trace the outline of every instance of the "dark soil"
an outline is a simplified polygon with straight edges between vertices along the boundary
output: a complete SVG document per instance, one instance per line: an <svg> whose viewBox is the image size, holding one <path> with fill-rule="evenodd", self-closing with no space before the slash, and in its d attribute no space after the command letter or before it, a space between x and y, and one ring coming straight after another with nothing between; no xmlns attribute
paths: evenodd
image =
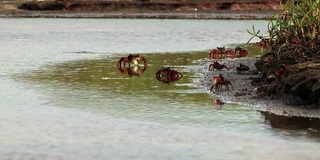
<svg viewBox="0 0 320 160"><path fill-rule="evenodd" d="M279 1L262 1L264 0L256 1L253 0L249 1L227 1L229 0L203 1L200 0L196 1L172 1L164 0L160 1L148 0L141 0L139 1L76 1L68 5L68 9L76 11L133 11L131 10L140 11L195 11L193 10L202 11L206 11L229 10L279 10ZM25 10L63 10L66 6L66 4L62 2L51 2L53 1L45 2L41 2L31 1L33 2L24 3L19 5L19 8Z"/></svg>
<svg viewBox="0 0 320 160"><path fill-rule="evenodd" d="M258 0L236 1L224 0L208 1L200 0L196 1L186 0L179 0L174 1L170 0L144 0L128 1L124 0L118 1L102 0L100 1L74 1L69 4L67 4L62 1L57 2L53 1L34 1L22 3L15 3L3 5L2 10L0 9L0 14L3 17L75 17L79 18L82 17L89 18L87 17L110 18L186 18L209 19L268 19L273 15L280 12L280 2L274 0L270 1ZM5 6L12 6L9 8Z"/></svg>

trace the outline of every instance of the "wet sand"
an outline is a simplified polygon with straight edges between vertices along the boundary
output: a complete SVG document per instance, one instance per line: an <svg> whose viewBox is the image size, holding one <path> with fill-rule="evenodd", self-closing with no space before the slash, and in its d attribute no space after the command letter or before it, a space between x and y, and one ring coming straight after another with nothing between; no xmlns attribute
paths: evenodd
<svg viewBox="0 0 320 160"><path fill-rule="evenodd" d="M194 80L194 84L195 86L204 88L214 99L219 99L223 102L228 103L232 103L244 105L252 107L259 111L271 113L278 115L289 116L305 117L316 118L320 118L320 109L311 108L314 106L304 105L302 101L298 98L283 94L282 96L269 95L271 96L258 96L261 94L256 92L259 86L251 84L251 80L250 77L256 77L260 76L256 74L252 74L253 71L243 74L237 74L236 67L241 63L249 66L251 70L255 70L254 64L256 60L255 58L236 58L234 59L225 59L219 60L219 64L224 64L229 67L230 71L225 69L220 71L209 71L209 65L213 63L213 60L207 59L201 60L197 60L200 65L196 66L192 66L190 69L197 73L198 73L199 78ZM210 91L212 84L213 77L218 76L220 73L223 74L226 79L232 82L233 86L233 89L227 90L223 87L222 91Z"/></svg>

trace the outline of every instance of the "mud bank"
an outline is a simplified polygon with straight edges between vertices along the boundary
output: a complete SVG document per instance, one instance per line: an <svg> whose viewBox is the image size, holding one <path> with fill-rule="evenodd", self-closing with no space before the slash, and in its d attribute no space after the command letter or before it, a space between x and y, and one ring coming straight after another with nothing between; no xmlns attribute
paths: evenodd
<svg viewBox="0 0 320 160"><path fill-rule="evenodd" d="M34 18L38 17L43 18L132 18L146 18L169 19L264 19L270 19L270 17L280 12L280 2L275 0L269 1L254 0L250 1L240 1L242 0L234 1L225 0L211 1L187 1L157 0L151 1L147 0L139 1L128 1L124 0L120 1L73 1L69 4L62 3L63 1L24 1L13 1L0 4L0 17L4 18L17 17L27 18L26 17Z"/></svg>
<svg viewBox="0 0 320 160"><path fill-rule="evenodd" d="M260 85L252 85L252 81L250 77L259 77L259 74L253 74L255 69L254 63L258 60L254 58L236 58L234 59L227 59L219 60L219 63L224 64L229 67L230 71L225 69L220 71L209 71L209 65L213 63L213 60L207 59L199 60L195 63L200 64L191 67L190 69L197 73L199 78L196 78L193 83L197 87L203 88L215 99L219 99L223 102L228 103L232 103L244 105L252 107L259 111L264 112L285 116L307 117L314 118L320 118L320 109L315 109L314 106L307 105L298 97L294 97L289 95L283 94L281 96L269 95L264 95L257 91ZM223 74L226 79L232 82L233 86L233 89L227 91L223 86L223 90L215 92L211 92L210 89L212 85L212 81L213 77L218 76L220 73ZM237 74L236 68L240 63L244 64L250 67L251 71L244 74Z"/></svg>
<svg viewBox="0 0 320 160"><path fill-rule="evenodd" d="M194 13L186 12L70 12L48 11L23 11L17 10L19 11L0 11L0 18L117 18L140 19L223 19L246 20L267 20L276 13L272 11L266 12L244 11L238 12L240 11L235 11L231 12L227 11L217 11L208 13L202 12L192 12Z"/></svg>

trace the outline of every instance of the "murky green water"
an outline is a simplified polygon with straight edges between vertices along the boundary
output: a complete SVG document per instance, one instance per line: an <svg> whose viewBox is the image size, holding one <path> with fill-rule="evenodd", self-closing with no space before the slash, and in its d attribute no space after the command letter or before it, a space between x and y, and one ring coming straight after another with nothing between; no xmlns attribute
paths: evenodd
<svg viewBox="0 0 320 160"><path fill-rule="evenodd" d="M139 76L131 76L121 73L116 65L119 57L108 57L95 60L82 60L44 66L42 69L37 70L20 77L28 82L39 84L47 90L50 97L54 97L58 106L71 107L98 112L112 116L131 118L146 121L152 121L174 123L178 123L188 125L216 125L221 127L221 129L232 129L237 122L244 121L249 124L237 127L244 132L255 132L250 126L254 123L259 122L259 115L252 115L253 109L236 105L225 105L222 111L214 105L212 97L205 91L201 88L195 88L192 83L193 79L197 78L194 73L186 69L186 66L195 65L194 61L206 57L208 52L193 52L188 53L142 54L149 62L148 69ZM169 84L164 84L156 79L155 74L163 65L179 71L183 74L183 78L176 82ZM229 119L229 114L237 115L237 118ZM59 93L55 93L56 89ZM67 105L64 104L67 100ZM228 124L224 123L232 122Z"/></svg>

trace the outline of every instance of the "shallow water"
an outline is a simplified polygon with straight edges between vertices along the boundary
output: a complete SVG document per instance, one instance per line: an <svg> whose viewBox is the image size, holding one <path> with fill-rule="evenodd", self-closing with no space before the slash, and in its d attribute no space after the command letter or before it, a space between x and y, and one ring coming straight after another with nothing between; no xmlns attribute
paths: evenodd
<svg viewBox="0 0 320 160"><path fill-rule="evenodd" d="M300 158L315 159L320 157L316 150L319 146L316 131L305 128L295 128L275 127L266 119L271 117L256 112L253 108L232 104L225 104L221 108L213 104L213 99L204 89L193 87L192 82L198 75L188 70L186 66L197 65L195 60L207 58L210 49L221 46L246 42L251 37L246 32L253 24L258 28L264 29L267 21L187 20L166 20L92 19L0 19L1 75L0 97L2 97L1 103L0 124L4 128L0 132L0 154L2 159L17 158L27 159L32 158L42 159L46 157L50 159L103 159L107 156L116 159L209 159L213 157L232 159L255 158L259 157L280 158L289 156L293 159ZM149 63L148 69L139 76L131 76L120 73L116 65L120 57L128 55L130 53L142 53ZM184 75L182 79L169 85L157 81L154 75L157 70L165 65L179 71ZM282 148L282 154L278 155L269 154ZM296 148L303 151L297 155ZM253 146L256 152L250 152ZM277 149L271 144L278 144Z"/></svg>

